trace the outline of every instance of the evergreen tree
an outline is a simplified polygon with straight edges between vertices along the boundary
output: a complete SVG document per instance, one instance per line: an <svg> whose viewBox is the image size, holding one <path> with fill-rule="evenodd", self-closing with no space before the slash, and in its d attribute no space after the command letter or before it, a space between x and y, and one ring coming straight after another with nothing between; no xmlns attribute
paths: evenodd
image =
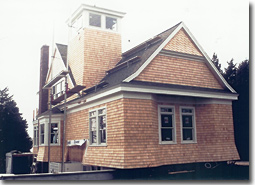
<svg viewBox="0 0 255 185"><path fill-rule="evenodd" d="M236 71L235 85L235 89L239 95L238 97L238 101L234 101L233 104L233 116L234 120L235 136L236 143L240 156L241 160L249 160L249 62L250 61L246 60L239 64L239 65Z"/></svg>
<svg viewBox="0 0 255 185"><path fill-rule="evenodd" d="M228 62L228 66L229 67L225 68L224 74L223 72L223 76L228 83L235 89L236 83L236 75L237 71L236 64L235 65L232 58L229 63L228 61L227 64Z"/></svg>
<svg viewBox="0 0 255 185"><path fill-rule="evenodd" d="M5 167L6 153L11 151L13 150L17 150L23 152L29 152L32 146L32 141L28 134L26 129L28 128L26 120L24 120L19 112L19 108L18 108L16 103L12 98L12 96L9 96L8 89L9 88L4 88L6 89L0 90L0 173L5 173Z"/></svg>
<svg viewBox="0 0 255 185"><path fill-rule="evenodd" d="M212 59L212 61L215 66L222 75L223 73L223 72L221 68L221 63L220 65L219 60L216 54L214 52Z"/></svg>

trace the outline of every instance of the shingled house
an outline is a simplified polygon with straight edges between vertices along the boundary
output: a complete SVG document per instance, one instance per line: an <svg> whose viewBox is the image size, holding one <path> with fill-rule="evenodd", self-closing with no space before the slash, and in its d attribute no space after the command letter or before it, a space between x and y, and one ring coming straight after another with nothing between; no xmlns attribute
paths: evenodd
<svg viewBox="0 0 255 185"><path fill-rule="evenodd" d="M176 25L133 48L121 54L121 20L125 13L86 5L81 5L71 16L67 22L73 33L67 46L56 43L53 59L47 73L41 73L41 79L46 82L40 86L41 91L47 94L40 101L39 113L34 123L34 144L33 151L38 154L37 161L48 163L49 153L52 166L60 164L75 164L74 170L97 169L101 167L124 169L153 167L167 165L238 160L239 156L235 146L232 113L232 101L237 99L238 95L235 91L224 79L212 63L208 56L182 21ZM48 59L43 55L49 50L47 46L42 46L41 67L48 64ZM65 93L65 75L68 83L67 102L63 104L63 97ZM66 117L63 111L66 104ZM48 143L50 143L50 152L48 153ZM52 106L51 112L49 108L49 102Z"/></svg>

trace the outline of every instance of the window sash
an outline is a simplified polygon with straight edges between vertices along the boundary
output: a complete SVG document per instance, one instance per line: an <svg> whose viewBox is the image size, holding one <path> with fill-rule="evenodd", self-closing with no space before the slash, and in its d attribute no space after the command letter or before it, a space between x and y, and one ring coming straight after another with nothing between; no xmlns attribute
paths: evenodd
<svg viewBox="0 0 255 185"><path fill-rule="evenodd" d="M45 124L41 124L40 127L40 144L44 144L45 142L45 136L44 138L45 134Z"/></svg>
<svg viewBox="0 0 255 185"><path fill-rule="evenodd" d="M159 125L159 143L162 144L175 144L176 142L176 130L175 117L175 113L174 106L160 105L158 107Z"/></svg>
<svg viewBox="0 0 255 185"><path fill-rule="evenodd" d="M51 134L50 139L51 139L50 143L53 144L58 144L59 142L59 128L58 123L51 123L51 132L50 136ZM57 126L54 128L58 128L54 130L56 131L53 130L55 129L52 129L53 126Z"/></svg>
<svg viewBox="0 0 255 185"><path fill-rule="evenodd" d="M89 13L89 24L90 26L99 27L100 28L102 23L100 22L102 22L101 19L102 16L99 14L93 13Z"/></svg>
<svg viewBox="0 0 255 185"><path fill-rule="evenodd" d="M90 145L105 145L107 141L107 128L106 130L107 125L106 108L98 108L100 109L90 111L89 114L89 131Z"/></svg>
<svg viewBox="0 0 255 185"><path fill-rule="evenodd" d="M33 145L36 146L38 145L38 126L37 126L35 127L34 128L34 136Z"/></svg>
<svg viewBox="0 0 255 185"><path fill-rule="evenodd" d="M182 138L182 143L192 143L196 142L196 131L195 114L195 108L193 107L180 107L180 111L181 127L181 131L182 135L181 140Z"/></svg>

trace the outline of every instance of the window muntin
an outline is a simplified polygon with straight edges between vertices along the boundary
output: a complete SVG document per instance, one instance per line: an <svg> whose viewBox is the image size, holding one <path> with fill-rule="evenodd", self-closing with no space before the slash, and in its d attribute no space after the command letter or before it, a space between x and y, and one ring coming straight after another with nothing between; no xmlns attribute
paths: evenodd
<svg viewBox="0 0 255 185"><path fill-rule="evenodd" d="M196 142L196 138L195 121L195 112L194 114L195 109L192 107L193 108L188 108L184 107L186 108L181 108L181 119L182 137L182 142L185 143L192 143Z"/></svg>
<svg viewBox="0 0 255 185"><path fill-rule="evenodd" d="M33 145L36 146L38 145L38 126L34 126L34 132Z"/></svg>
<svg viewBox="0 0 255 185"><path fill-rule="evenodd" d="M89 111L89 116L90 138L90 144L93 145L102 145L106 144L107 133L106 128L107 123L106 116L106 108L102 108L100 109L94 110L90 112Z"/></svg>
<svg viewBox="0 0 255 185"><path fill-rule="evenodd" d="M59 142L59 132L58 123L51 123L51 144L58 144Z"/></svg>
<svg viewBox="0 0 255 185"><path fill-rule="evenodd" d="M175 126L174 111L174 107L168 106L159 106L159 132L160 140L159 140L161 144L168 144L175 143L176 139L175 136Z"/></svg>
<svg viewBox="0 0 255 185"><path fill-rule="evenodd" d="M45 124L41 124L40 127L40 144L44 144L45 132Z"/></svg>
<svg viewBox="0 0 255 185"><path fill-rule="evenodd" d="M117 19L115 18L110 17L106 16L106 29L111 29L109 30L117 31Z"/></svg>
<svg viewBox="0 0 255 185"><path fill-rule="evenodd" d="M89 13L89 24L90 26L101 27L101 15L96 14L92 13Z"/></svg>

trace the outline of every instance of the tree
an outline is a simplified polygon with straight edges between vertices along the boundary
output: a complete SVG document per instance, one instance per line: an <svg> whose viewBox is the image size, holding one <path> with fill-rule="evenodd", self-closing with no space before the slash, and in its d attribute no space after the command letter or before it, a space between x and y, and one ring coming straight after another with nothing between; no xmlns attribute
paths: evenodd
<svg viewBox="0 0 255 185"><path fill-rule="evenodd" d="M237 71L236 64L235 65L232 58L229 63L228 61L227 64L228 62L228 66L229 67L225 68L224 74L223 72L223 76L228 83L235 89L236 83L236 75Z"/></svg>
<svg viewBox="0 0 255 185"><path fill-rule="evenodd" d="M216 54L214 52L212 59L212 61L215 66L222 75L223 73L223 71L221 69L221 63L220 65L219 60Z"/></svg>
<svg viewBox="0 0 255 185"><path fill-rule="evenodd" d="M224 69L224 73L221 69L221 64L220 64L216 54L214 53L212 60L215 66L220 72L228 83L234 88L239 95L237 101L233 101L233 119L234 125L235 141L241 160L245 160L248 161L249 159L249 60L242 61L239 65L237 69L236 64L234 64L233 59L228 62L228 67Z"/></svg>
<svg viewBox="0 0 255 185"><path fill-rule="evenodd" d="M239 95L238 97L238 101L234 101L233 104L233 114L235 133L235 137L236 143L240 156L241 160L249 160L249 62L250 61L246 60L239 64L239 65L236 71L236 76L234 85L235 89Z"/></svg>
<svg viewBox="0 0 255 185"><path fill-rule="evenodd" d="M21 152L29 152L32 147L32 141L28 134L26 129L28 128L26 120L23 119L21 113L19 113L19 108L18 108L16 103L8 93L9 89L7 87L2 90L0 90L0 173L5 173L5 165L6 153L11 151L13 150L17 150Z"/></svg>

